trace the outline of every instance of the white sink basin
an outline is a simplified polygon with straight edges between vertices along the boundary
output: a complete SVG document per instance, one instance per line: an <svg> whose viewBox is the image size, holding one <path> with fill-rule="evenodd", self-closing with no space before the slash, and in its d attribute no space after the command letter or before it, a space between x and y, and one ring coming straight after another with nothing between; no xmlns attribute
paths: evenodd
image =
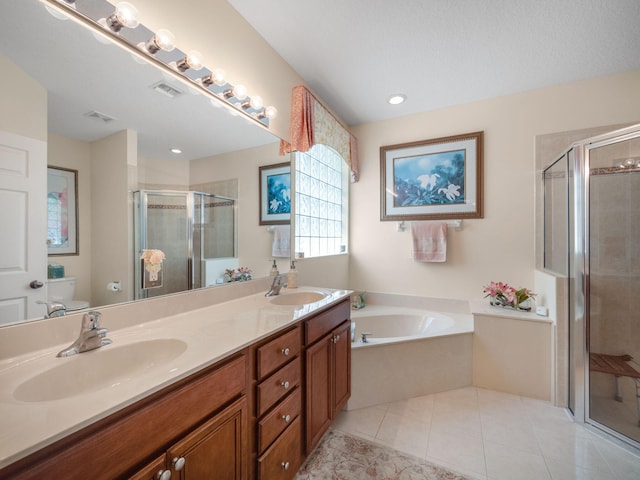
<svg viewBox="0 0 640 480"><path fill-rule="evenodd" d="M300 291L298 292L286 293L271 297L270 302L275 305L281 305L292 306L308 304L319 301L327 297L327 293L316 291Z"/></svg>
<svg viewBox="0 0 640 480"><path fill-rule="evenodd" d="M181 355L187 349L187 344L181 340L171 339L156 339L119 346L113 344L66 358L55 359L60 364L33 377L20 384L14 392L14 399L25 402L41 402L57 400L108 388L130 380L150 369L167 363Z"/></svg>

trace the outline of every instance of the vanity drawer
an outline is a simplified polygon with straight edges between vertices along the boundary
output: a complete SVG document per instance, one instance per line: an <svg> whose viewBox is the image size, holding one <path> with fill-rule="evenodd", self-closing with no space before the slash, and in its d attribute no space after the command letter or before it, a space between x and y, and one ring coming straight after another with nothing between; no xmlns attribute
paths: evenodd
<svg viewBox="0 0 640 480"><path fill-rule="evenodd" d="M302 456L301 445L301 421L299 416L292 423L290 427L285 432L267 451L258 461L259 476L260 480L290 480L295 476L301 465Z"/></svg>
<svg viewBox="0 0 640 480"><path fill-rule="evenodd" d="M350 304L348 299L326 311L319 314L305 322L305 345L309 345L321 338L336 327L346 320L350 318Z"/></svg>
<svg viewBox="0 0 640 480"><path fill-rule="evenodd" d="M294 329L270 341L257 349L257 379L261 380L294 357L298 356L301 350L301 328L297 325Z"/></svg>
<svg viewBox="0 0 640 480"><path fill-rule="evenodd" d="M258 447L259 453L264 451L301 413L301 389L297 387L294 392L274 408L272 412L259 422L258 433Z"/></svg>
<svg viewBox="0 0 640 480"><path fill-rule="evenodd" d="M301 373L301 362L299 357L298 357L273 374L257 386L257 416L261 416L277 402L296 387L300 385Z"/></svg>

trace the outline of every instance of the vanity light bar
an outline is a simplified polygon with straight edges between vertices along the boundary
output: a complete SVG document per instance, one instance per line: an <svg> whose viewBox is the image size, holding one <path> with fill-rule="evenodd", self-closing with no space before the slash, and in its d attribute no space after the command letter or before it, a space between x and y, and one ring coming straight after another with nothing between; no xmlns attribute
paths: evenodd
<svg viewBox="0 0 640 480"><path fill-rule="evenodd" d="M236 112L240 112L260 124L268 128L270 119L276 117L277 109L272 106L264 106L261 96L250 97L245 86L240 84L232 85L226 80L224 71L220 69L211 71L202 64L200 53L194 50L185 53L176 48L173 34L165 29L160 29L155 33L139 22L137 9L130 2L119 2L114 6L106 0L86 0L79 5L73 0L39 0L49 6L61 10L77 21L107 36L110 40L142 58L177 76L184 82L231 108Z"/></svg>

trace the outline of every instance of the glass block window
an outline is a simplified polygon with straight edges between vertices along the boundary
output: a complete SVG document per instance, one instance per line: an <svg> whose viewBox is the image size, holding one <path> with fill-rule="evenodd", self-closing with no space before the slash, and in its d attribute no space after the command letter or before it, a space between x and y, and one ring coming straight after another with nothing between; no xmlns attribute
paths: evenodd
<svg viewBox="0 0 640 480"><path fill-rule="evenodd" d="M341 156L328 146L316 144L308 152L297 152L295 158L295 254L299 259L303 254L305 258L347 253L348 235L348 199L349 169Z"/></svg>

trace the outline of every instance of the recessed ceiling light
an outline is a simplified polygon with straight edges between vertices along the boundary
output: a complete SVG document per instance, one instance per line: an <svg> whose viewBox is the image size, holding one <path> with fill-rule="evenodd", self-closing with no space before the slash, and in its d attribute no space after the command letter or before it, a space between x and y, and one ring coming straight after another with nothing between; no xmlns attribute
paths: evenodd
<svg viewBox="0 0 640 480"><path fill-rule="evenodd" d="M181 154L182 152L182 150L178 148L172 148L170 151L175 154Z"/></svg>
<svg viewBox="0 0 640 480"><path fill-rule="evenodd" d="M405 102L407 97L406 95L402 94L392 94L387 100L388 103L393 105L397 105Z"/></svg>

